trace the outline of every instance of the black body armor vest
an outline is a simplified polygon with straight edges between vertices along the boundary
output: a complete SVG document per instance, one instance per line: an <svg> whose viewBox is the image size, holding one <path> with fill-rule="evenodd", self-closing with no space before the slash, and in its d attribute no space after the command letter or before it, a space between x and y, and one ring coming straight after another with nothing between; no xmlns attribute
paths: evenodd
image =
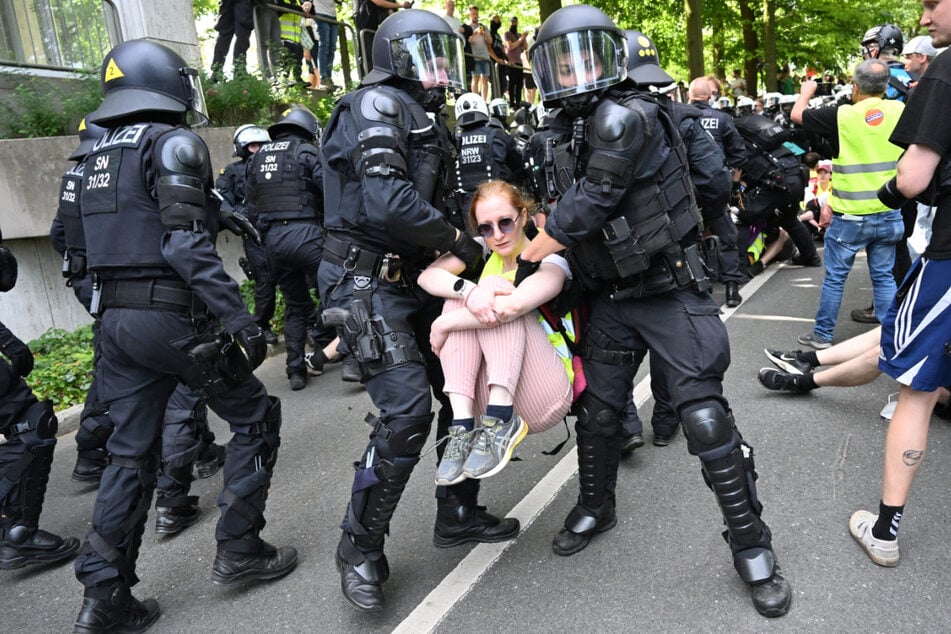
<svg viewBox="0 0 951 634"><path fill-rule="evenodd" d="M263 222L286 220L322 220L319 186L313 181L311 172L300 159L301 152L312 152L316 161L317 147L298 138L289 137L264 144L251 158L247 177L254 180L254 207L258 218Z"/></svg>
<svg viewBox="0 0 951 634"><path fill-rule="evenodd" d="M86 245L80 209L80 196L83 182L84 164L80 162L68 170L62 177L57 215L62 223L63 227L66 250L64 257L64 276L69 278L86 275Z"/></svg>

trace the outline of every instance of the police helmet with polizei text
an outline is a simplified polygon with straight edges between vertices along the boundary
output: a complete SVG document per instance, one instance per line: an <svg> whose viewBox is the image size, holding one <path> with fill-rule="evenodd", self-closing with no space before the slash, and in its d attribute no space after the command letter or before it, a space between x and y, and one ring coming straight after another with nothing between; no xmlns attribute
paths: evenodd
<svg viewBox="0 0 951 634"><path fill-rule="evenodd" d="M271 139L266 129L254 124L245 124L238 127L233 136L234 156L243 158L247 158L250 154L248 147L251 144L256 143L261 144L269 142Z"/></svg>
<svg viewBox="0 0 951 634"><path fill-rule="evenodd" d="M548 107L558 106L571 116L585 115L606 89L625 80L627 76L627 46L624 34L602 10L586 5L570 5L557 10L542 24L530 53L534 77L543 102Z"/></svg>
<svg viewBox="0 0 951 634"><path fill-rule="evenodd" d="M91 122L108 128L113 122L122 121L148 120L149 113L161 113L193 126L207 125L208 119L198 71L189 67L183 58L169 47L143 39L122 42L107 53L101 68L101 79L104 95L103 101L96 111L87 116L87 123Z"/></svg>
<svg viewBox="0 0 951 634"><path fill-rule="evenodd" d="M78 128L78 134L80 142L76 149L68 156L68 160L78 161L82 160L92 149L95 144L105 133L107 129L88 121L88 117L84 117L81 121Z"/></svg>
<svg viewBox="0 0 951 634"><path fill-rule="evenodd" d="M675 82L674 78L661 68L659 61L659 56L656 47L651 39L642 32L634 30L625 30L628 50L628 78L635 84L639 86L653 86L658 87L670 85Z"/></svg>
<svg viewBox="0 0 951 634"><path fill-rule="evenodd" d="M863 55L867 58L877 58L883 53L899 56L904 46L904 42L903 33L899 27L893 24L880 24L873 27L866 31L861 43Z"/></svg>
<svg viewBox="0 0 951 634"><path fill-rule="evenodd" d="M480 123L486 123L489 119L489 112L485 101L481 95L469 92L462 95L456 100L455 107L456 124L464 127Z"/></svg>
<svg viewBox="0 0 951 634"><path fill-rule="evenodd" d="M362 80L363 85L377 84L396 77L419 82L432 82L459 92L465 89L464 58L462 37L456 32L438 15L429 11L417 9L405 9L392 14L381 23L373 39L372 57L373 68Z"/></svg>
<svg viewBox="0 0 951 634"><path fill-rule="evenodd" d="M301 136L305 139L312 142L318 140L320 132L320 123L318 119L305 105L294 105L283 111L280 119L269 127L267 131L272 140L282 134L291 133Z"/></svg>

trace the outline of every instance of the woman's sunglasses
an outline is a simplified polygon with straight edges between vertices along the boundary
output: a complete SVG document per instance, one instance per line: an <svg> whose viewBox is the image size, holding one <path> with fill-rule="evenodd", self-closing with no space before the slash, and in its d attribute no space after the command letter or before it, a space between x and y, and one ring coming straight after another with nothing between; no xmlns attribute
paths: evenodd
<svg viewBox="0 0 951 634"><path fill-rule="evenodd" d="M513 218L504 218L499 221L497 225L492 223L484 223L477 226L477 231L482 237L487 239L494 236L496 227L504 234L509 234L513 232L515 228L516 220Z"/></svg>

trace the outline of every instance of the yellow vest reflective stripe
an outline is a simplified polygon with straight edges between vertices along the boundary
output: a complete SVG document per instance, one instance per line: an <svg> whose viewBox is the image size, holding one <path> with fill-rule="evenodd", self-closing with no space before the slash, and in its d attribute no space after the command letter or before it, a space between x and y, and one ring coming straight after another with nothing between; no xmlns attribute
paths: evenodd
<svg viewBox="0 0 951 634"><path fill-rule="evenodd" d="M835 212L857 215L877 213L887 210L877 197L877 190L895 174L898 159L903 150L887 141L903 111L904 106L900 101L869 98L856 103L839 107L837 113L838 135L840 147L838 157L833 159L832 191L828 203Z"/></svg>
<svg viewBox="0 0 951 634"><path fill-rule="evenodd" d="M572 356L560 331L554 330L542 315L536 310L538 320L558 356L564 365L569 382L574 383L574 370L572 364ZM514 283L516 271L503 272L504 266L501 257L493 252L486 261L479 281L489 276L498 275ZM562 316L562 323L566 333L571 340L575 342L576 336L572 317L570 313Z"/></svg>
<svg viewBox="0 0 951 634"><path fill-rule="evenodd" d="M301 39L301 20L300 16L292 13L282 13L280 17L281 33L281 38L288 41L300 43Z"/></svg>

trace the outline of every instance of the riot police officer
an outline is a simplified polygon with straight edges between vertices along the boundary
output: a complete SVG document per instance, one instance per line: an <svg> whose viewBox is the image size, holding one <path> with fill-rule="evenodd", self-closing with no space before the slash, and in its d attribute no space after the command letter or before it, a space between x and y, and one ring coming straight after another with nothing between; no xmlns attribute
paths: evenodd
<svg viewBox="0 0 951 634"><path fill-rule="evenodd" d="M57 420L50 400L39 401L23 379L32 371L34 360L30 349L4 325L0 322L0 350L6 358L0 357L0 432L6 439L0 445L0 570L16 569L28 565L59 562L71 557L79 547L79 540L71 537L65 539L39 528L38 524L52 464L56 442ZM17 275L17 261L9 249L0 243L0 292L6 293L14 287Z"/></svg>
<svg viewBox="0 0 951 634"><path fill-rule="evenodd" d="M558 172L578 175L566 183L542 233L523 251L519 280L543 257L568 246L568 259L588 289L591 312L583 358L588 387L576 403L580 496L552 544L557 555L569 556L585 548L595 534L616 526L614 485L619 459L618 427L636 369L648 350L664 361L671 398L683 426L690 453L699 456L702 470L722 509L736 570L751 587L754 606L763 616L778 616L787 612L792 594L772 551L770 531L760 517L751 448L741 438L722 392L722 377L729 363L729 339L711 296L697 230L699 218L686 165L686 153L676 128L662 108L619 87L627 75L625 36L602 11L582 4L556 10L543 24L531 53L533 73L546 105L560 108L551 114L573 129L586 131L577 150L557 149Z"/></svg>
<svg viewBox="0 0 951 634"><path fill-rule="evenodd" d="M516 173L520 171L522 160L516 148L514 139L500 126L494 124L494 119L490 121L488 109L483 98L475 93L465 93L456 100L455 110L456 120L455 142L457 151L456 162L456 179L462 213L466 215L476 190L481 183L494 179L512 182Z"/></svg>
<svg viewBox="0 0 951 634"><path fill-rule="evenodd" d="M80 205L87 246L87 267L97 277L92 309L101 318L100 359L96 370L100 395L116 428L107 444L109 463L102 476L91 529L74 568L86 591L74 629L81 632L144 631L159 617L156 600L137 601L129 589L137 583L135 563L155 482L157 451L167 403L179 380L204 393L212 410L228 422L234 435L227 446L212 580L220 584L279 577L293 570L298 556L292 547L274 548L261 539L265 503L280 441L280 404L252 373L267 354L263 335L243 304L236 284L226 273L214 247L219 221L211 194L213 179L207 146L185 123L190 120L206 121L197 73L174 51L148 40L129 40L106 54L101 71L104 101L88 120L107 129L86 157ZM222 219L227 226L239 221L234 217Z"/></svg>
<svg viewBox="0 0 951 634"><path fill-rule="evenodd" d="M256 218L264 236L273 276L284 297L286 305L284 333L287 350L286 371L292 390L304 389L307 381L307 370L304 359L308 317L314 310L306 274L315 275L321 262L324 241L322 225L323 203L317 143L320 125L313 113L304 106L295 106L286 110L278 121L267 129L272 141L263 145L248 161L247 200L249 215Z"/></svg>
<svg viewBox="0 0 951 634"><path fill-rule="evenodd" d="M271 140L267 130L254 124L245 124L237 128L233 136L234 156L240 159L223 167L216 181L216 189L222 197L221 205L223 209L235 209L243 211L250 222L256 225L259 218L249 215L246 203L246 178L249 158L264 144ZM244 239L244 246L246 260L242 266L249 278L254 281L254 320L263 329L268 344L277 344L277 338L270 328L270 321L274 315L276 304L276 288L270 272L267 250L265 246L252 239Z"/></svg>
<svg viewBox="0 0 951 634"><path fill-rule="evenodd" d="M440 113L445 104L447 86L461 91L464 82L462 40L443 19L430 11L408 9L392 15L381 24L373 43L373 69L363 80L361 88L341 98L330 117L321 144L321 160L324 178L326 243L318 280L324 306L348 308L350 317L340 331L364 373L368 393L381 414L366 418L373 428L367 448L359 460L335 558L345 599L359 611L378 611L384 606L382 585L390 574L383 543L390 521L431 429L433 392L442 403L436 439L445 436L453 416L443 389L441 365L429 346L429 325L440 313L442 302L416 287L415 278L437 253L453 252L470 266L479 260L482 250L470 236L452 226L444 213L455 148ZM496 518L477 505L478 479L437 489L438 508L433 542L442 548L470 541L495 542L513 538L519 532L518 520Z"/></svg>
<svg viewBox="0 0 951 634"><path fill-rule="evenodd" d="M878 59L888 65L890 73L890 78L883 98L906 102L913 83L918 78L913 76L905 69L900 57L904 46L903 33L899 27L894 24L880 24L869 28L865 33L862 39L861 44L863 55L866 59Z"/></svg>

